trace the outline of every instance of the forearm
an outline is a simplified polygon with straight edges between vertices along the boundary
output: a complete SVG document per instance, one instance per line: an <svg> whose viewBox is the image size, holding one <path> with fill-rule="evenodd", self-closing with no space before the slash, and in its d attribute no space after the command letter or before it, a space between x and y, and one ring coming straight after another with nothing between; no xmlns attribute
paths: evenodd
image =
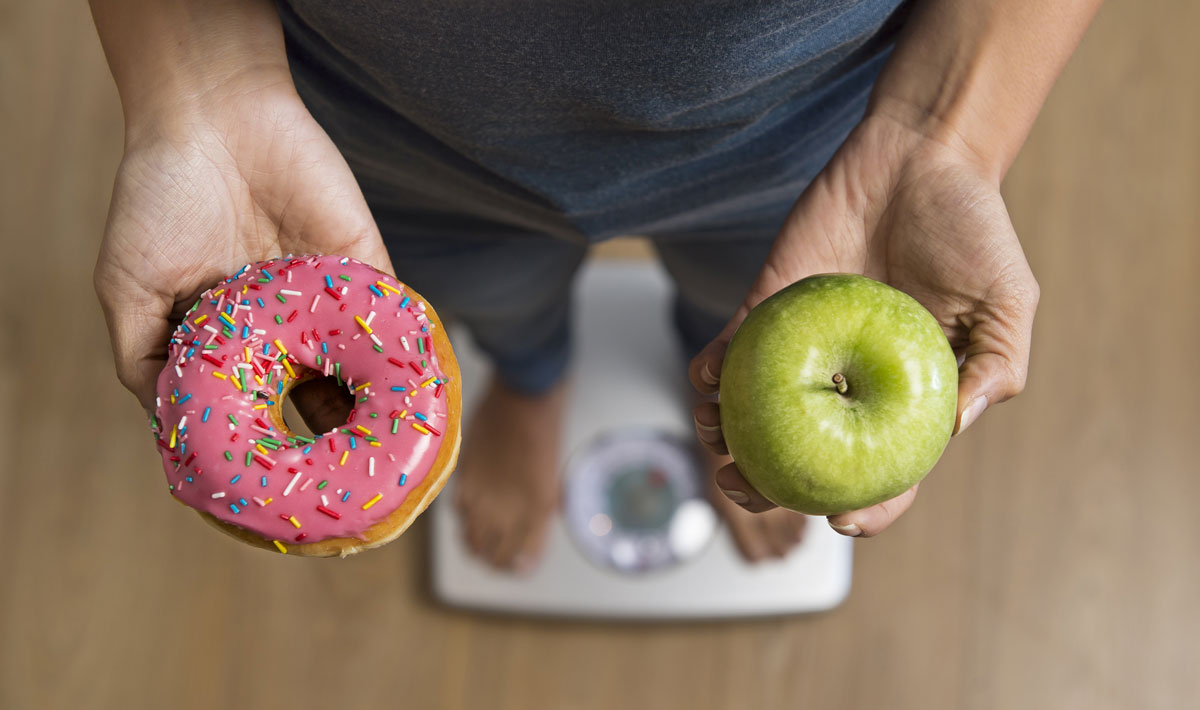
<svg viewBox="0 0 1200 710"><path fill-rule="evenodd" d="M869 112L896 118L939 140L963 149L997 180L1004 176L1023 143L1051 87L1077 45L1102 0L917 0L908 22L873 92Z"/></svg>
<svg viewBox="0 0 1200 710"><path fill-rule="evenodd" d="M125 110L127 131L142 120L189 104L196 105L209 99L215 88L236 90L242 85L288 80L287 63L278 15L272 0L90 0L93 17Z"/></svg>

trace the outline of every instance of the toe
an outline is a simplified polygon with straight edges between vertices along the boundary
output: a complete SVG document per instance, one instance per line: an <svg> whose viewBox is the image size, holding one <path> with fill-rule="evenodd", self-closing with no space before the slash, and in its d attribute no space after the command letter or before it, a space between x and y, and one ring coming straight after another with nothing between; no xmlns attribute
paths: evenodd
<svg viewBox="0 0 1200 710"><path fill-rule="evenodd" d="M763 534L758 520L745 513L740 514L729 515L726 520L732 537L736 546L744 558L750 562L758 562L768 557L771 553Z"/></svg>
<svg viewBox="0 0 1200 710"><path fill-rule="evenodd" d="M514 560L520 551L526 536L528 525L517 519L508 521L495 535L495 543L489 548L487 558L490 564L497 569L507 570L513 567Z"/></svg>
<svg viewBox="0 0 1200 710"><path fill-rule="evenodd" d="M549 525L549 517L535 524L529 526L514 553L511 566L514 571L523 574L531 572L541 560L544 553Z"/></svg>
<svg viewBox="0 0 1200 710"><path fill-rule="evenodd" d="M808 524L808 520L804 515L798 514L789 517L790 531L791 538L795 544L801 543L804 539Z"/></svg>
<svg viewBox="0 0 1200 710"><path fill-rule="evenodd" d="M481 556L485 548L485 542L487 535L485 527L477 520L472 517L465 519L464 532L464 540L468 549L476 556Z"/></svg>
<svg viewBox="0 0 1200 710"><path fill-rule="evenodd" d="M765 544L769 550L772 557L783 557L788 552L790 545L780 533L778 522L769 518L764 518L760 522L762 536Z"/></svg>
<svg viewBox="0 0 1200 710"><path fill-rule="evenodd" d="M793 541L787 537L783 530L783 526L780 521L776 520L763 521L764 532L763 534L772 553L772 557L776 559L782 559L786 557L794 546Z"/></svg>
<svg viewBox="0 0 1200 710"><path fill-rule="evenodd" d="M772 548L780 558L788 555L798 542L795 529L794 518L800 517L789 511L778 510L770 513L770 518L764 521Z"/></svg>
<svg viewBox="0 0 1200 710"><path fill-rule="evenodd" d="M481 559L493 566L499 566L498 562L508 542L510 531L498 525L492 524L488 525L485 532L482 536L482 544L478 553Z"/></svg>
<svg viewBox="0 0 1200 710"><path fill-rule="evenodd" d="M453 500L453 504L456 511L463 515L467 515L470 507L471 498L470 493L470 486L461 483L455 486Z"/></svg>

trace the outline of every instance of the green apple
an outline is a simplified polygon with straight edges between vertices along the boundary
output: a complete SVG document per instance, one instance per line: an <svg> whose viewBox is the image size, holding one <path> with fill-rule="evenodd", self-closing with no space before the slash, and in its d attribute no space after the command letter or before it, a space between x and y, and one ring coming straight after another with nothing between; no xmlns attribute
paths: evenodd
<svg viewBox="0 0 1200 710"><path fill-rule="evenodd" d="M935 466L951 435L956 417L957 365L955 356L939 324L927 310L907 294L864 276L845 274L810 276L783 289L754 308L733 336L726 353L720 377L720 421L729 451L746 480L768 499L783 507L812 515L828 515L859 509L895 497L922 479Z"/></svg>

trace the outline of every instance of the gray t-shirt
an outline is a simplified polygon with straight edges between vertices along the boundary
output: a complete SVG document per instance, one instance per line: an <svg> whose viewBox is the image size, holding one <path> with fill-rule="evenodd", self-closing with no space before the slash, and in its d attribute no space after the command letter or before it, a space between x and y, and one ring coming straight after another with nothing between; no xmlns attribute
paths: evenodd
<svg viewBox="0 0 1200 710"><path fill-rule="evenodd" d="M301 95L347 157L374 208L455 213L538 231L593 238L683 228L791 203L822 166L861 115L869 91L902 21L901 0L671 0L361 1L279 0L294 77Z"/></svg>

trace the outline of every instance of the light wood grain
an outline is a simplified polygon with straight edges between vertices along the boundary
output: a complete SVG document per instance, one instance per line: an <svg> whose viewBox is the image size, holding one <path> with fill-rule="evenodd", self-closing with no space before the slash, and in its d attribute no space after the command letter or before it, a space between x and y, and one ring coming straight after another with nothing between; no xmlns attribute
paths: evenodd
<svg viewBox="0 0 1200 710"><path fill-rule="evenodd" d="M1200 77L1200 6L1163 0L1109 2L1055 91L1005 186L1009 207L1044 290L1028 390L953 443L911 512L883 537L858 544L854 590L843 608L818 616L728 623L628 625L530 621L459 613L439 608L427 596L425 524L387 548L345 561L297 560L255 551L226 539L169 501L139 409L115 380L90 276L122 139L118 104L83 2L0 2L0 221L6 253L0 264L0 530L5 549L0 589L0 708L429 707L460 708L969 708L1192 708L1200 697L1200 514L1200 379Z"/></svg>

